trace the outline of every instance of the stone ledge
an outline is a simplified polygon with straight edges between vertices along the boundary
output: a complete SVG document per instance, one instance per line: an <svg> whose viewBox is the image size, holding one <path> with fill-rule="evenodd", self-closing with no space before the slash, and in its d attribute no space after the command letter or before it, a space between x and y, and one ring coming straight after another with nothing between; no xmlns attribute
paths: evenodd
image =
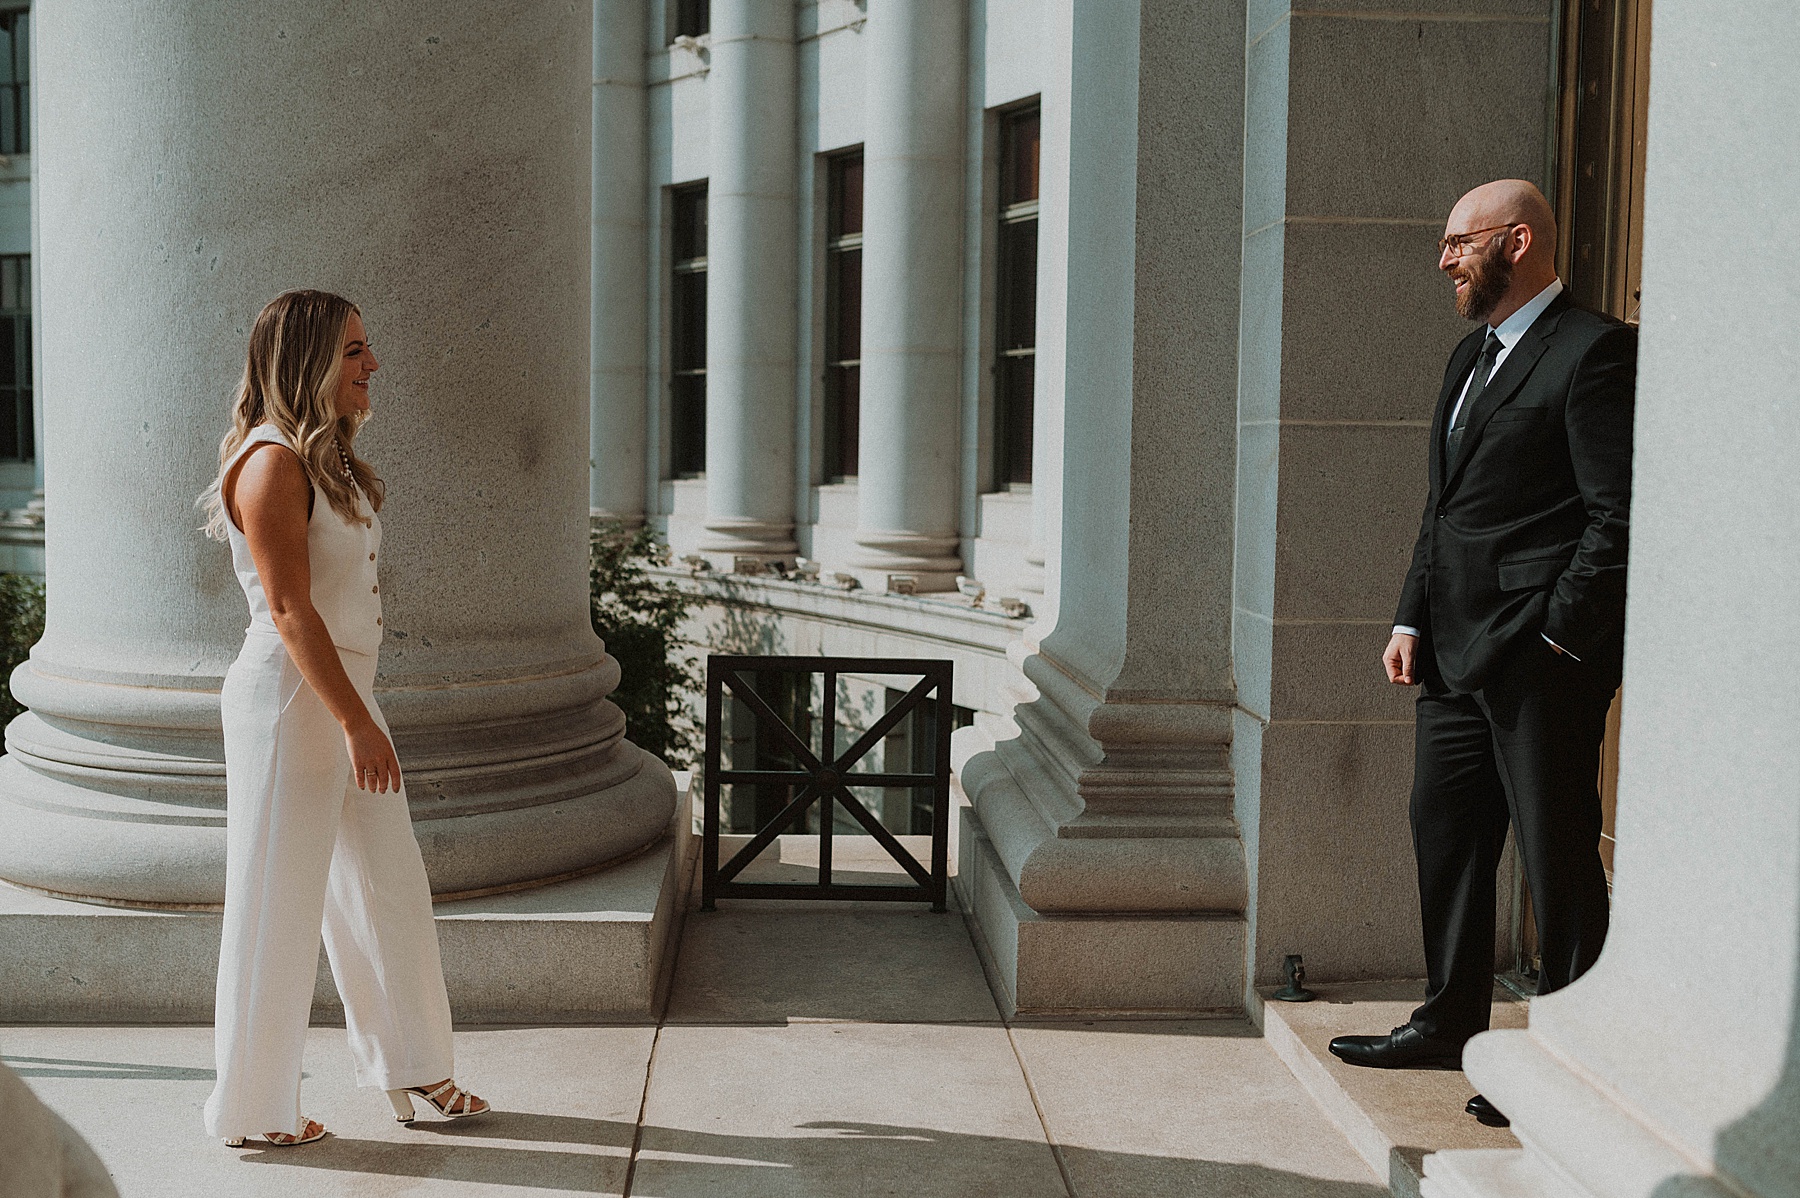
<svg viewBox="0 0 1800 1198"><path fill-rule="evenodd" d="M678 567L659 567L650 572L710 602L752 608L862 628L881 635L919 637L1001 655L1030 622L987 607L978 608L955 592L906 595L861 588L848 591L814 582L804 582L772 576L740 575L716 571L694 572Z"/></svg>
<svg viewBox="0 0 1800 1198"><path fill-rule="evenodd" d="M683 803L670 830L645 853L598 873L533 890L441 903L435 913L453 1016L460 1023L583 1023L645 1020L654 1016L694 859ZM220 931L218 914L120 909L51 898L0 884L0 1003L0 1023L211 1023ZM322 953L313 1015L315 1023L342 1023L342 1009Z"/></svg>
<svg viewBox="0 0 1800 1198"><path fill-rule="evenodd" d="M1424 1156L1445 1149L1516 1149L1519 1143L1509 1130L1484 1127L1462 1110L1475 1088L1461 1072L1444 1070L1379 1070L1347 1066L1329 1054L1329 1039L1342 1034L1380 1034L1405 1022L1425 991L1422 979L1312 986L1319 998L1300 1005L1269 1000L1270 989L1260 992L1265 1039L1327 1116L1377 1174L1387 1178L1395 1198L1419 1198ZM1492 1021L1495 1028L1522 1027L1527 1018L1527 1004L1498 983L1495 988Z"/></svg>

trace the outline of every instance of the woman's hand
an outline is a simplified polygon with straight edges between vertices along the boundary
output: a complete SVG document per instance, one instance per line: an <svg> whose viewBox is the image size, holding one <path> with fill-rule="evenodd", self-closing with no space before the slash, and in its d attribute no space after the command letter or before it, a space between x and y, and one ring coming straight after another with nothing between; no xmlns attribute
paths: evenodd
<svg viewBox="0 0 1800 1198"><path fill-rule="evenodd" d="M345 730L346 743L358 787L367 791L381 793L401 790L400 768L390 740L373 720L366 717L363 721Z"/></svg>

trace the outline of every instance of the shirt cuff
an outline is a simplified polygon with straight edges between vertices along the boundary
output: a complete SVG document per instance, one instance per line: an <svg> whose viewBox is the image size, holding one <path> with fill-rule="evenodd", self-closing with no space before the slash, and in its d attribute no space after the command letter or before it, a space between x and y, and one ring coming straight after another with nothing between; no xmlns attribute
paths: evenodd
<svg viewBox="0 0 1800 1198"><path fill-rule="evenodd" d="M1559 645L1546 635L1541 633L1542 639L1549 645L1572 660L1579 663L1581 659L1566 649Z"/></svg>
<svg viewBox="0 0 1800 1198"><path fill-rule="evenodd" d="M1396 624L1392 630L1392 634L1402 634L1419 637L1420 633L1418 629L1414 627Z"/></svg>

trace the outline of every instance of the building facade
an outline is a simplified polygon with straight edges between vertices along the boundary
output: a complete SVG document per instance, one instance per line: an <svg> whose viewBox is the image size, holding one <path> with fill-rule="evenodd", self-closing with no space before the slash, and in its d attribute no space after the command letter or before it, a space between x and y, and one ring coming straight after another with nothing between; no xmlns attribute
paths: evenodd
<svg viewBox="0 0 1800 1198"><path fill-rule="evenodd" d="M958 663L957 771L969 800L961 881L1013 1003L1028 1010L1236 1008L1298 953L1316 978L1403 977L1421 972L1405 805L1412 746L1408 698L1381 682L1376 664L1422 494L1423 438L1445 351L1460 334L1430 249L1451 202L1474 181L1514 175L1553 182L1559 21L1550 3L1508 3L1475 14L1293 15L1271 6L1112 6L965 0L920 4L722 0L700 6L620 0L597 10L592 510L655 527L707 588L759 613L756 650L949 656ZM1371 87L1364 65L1401 54L1408 68ZM1522 940L1509 913L1496 961L1515 965Z"/></svg>
<svg viewBox="0 0 1800 1198"><path fill-rule="evenodd" d="M32 155L36 111L32 99L32 26L30 5L10 4L0 8L0 570L42 576L42 471L38 440L43 418L35 373L38 344L32 318L36 292L34 270Z"/></svg>
<svg viewBox="0 0 1800 1198"><path fill-rule="evenodd" d="M1403 0L1392 7L1243 0L614 0L524 15L444 0L372 5L369 30L346 32L314 6L254 14L203 0L132 9L66 0L40 13L48 127L36 174L45 407L49 626L14 689L33 709L11 725L0 777L0 877L58 895L164 909L206 907L222 870L216 687L241 625L228 568L191 536L189 503L210 475L218 405L184 380L234 370L255 304L300 279L365 297L391 330L393 402L369 436L411 504L387 565L398 583L382 677L437 889L453 895L551 881L661 844L675 792L605 701L619 672L584 620L580 567L587 519L651 525L685 565L672 573L714 602L695 640L739 651L949 657L957 663L960 895L1008 1007L1034 1013L1259 1011L1291 954L1319 981L1416 977L1422 970L1410 835L1411 703L1376 667L1419 512L1431 405L1459 323L1432 251L1447 211L1468 187L1501 176L1538 180L1559 204L1565 279L1583 301L1642 323L1636 522L1624 691L1607 779L1614 938L1590 977L1535 1006L1531 1028L1476 1040L1469 1074L1513 1118L1523 1150L1432 1157L1428 1195L1800 1194L1800 799L1796 799L1794 386L1781 349L1800 311L1782 250L1792 239L1800 16L1786 0L1654 0L1608 0ZM1495 967L1529 988L1530 920L1503 870ZM354 107L305 84L293 55L367 89ZM232 97L197 120L192 96Z"/></svg>
<svg viewBox="0 0 1800 1198"><path fill-rule="evenodd" d="M1696 645L1668 616L1687 599L1656 558L1694 528L1672 470L1678 414L1707 410L1697 362L1746 379L1757 420L1774 419L1767 374L1698 340L1703 244L1754 274L1736 247L1785 189L1791 154L1726 170L1720 146L1790 138L1795 75L1768 58L1800 33L1781 4L1656 0L1631 0L1293 5L1268 3L716 0L711 4L602 3L596 89L593 511L657 528L706 588L759 615L756 646L791 652L891 652L955 658L969 726L956 732L963 810L959 887L1006 999L1021 1011L1256 1009L1290 953L1321 979L1398 978L1422 973L1407 806L1412 756L1411 703L1377 671L1423 490L1426 433L1447 350L1462 333L1430 246L1456 197L1488 178L1527 177L1555 198L1562 227L1561 273L1579 301L1644 326L1639 504L1648 530L1635 551L1627 683L1607 746L1605 861L1619 864L1615 942L1593 980L1545 1004L1556 1015L1472 1049L1472 1077L1514 1116L1526 1153L1435 1157L1425 1185L1434 1194L1716 1192L1715 1174L1757 1193L1793 1193L1794 796L1769 780L1728 819L1708 822L1719 852L1677 848L1686 789L1724 749L1673 750L1692 705L1656 667ZM1707 906L1724 846L1770 816L1781 830L1729 935L1671 912ZM1753 926L1768 934L1777 983L1753 1013L1732 1011L1694 971ZM1534 937L1517 877L1502 870L1496 968L1529 990ZM1729 302L1730 342L1779 325L1787 288ZM1734 589L1719 609L1751 620L1773 576ZM1667 1064L1654 1038L1694 1024L1693 1051ZM1736 438L1708 422L1695 450L1708 463ZM730 647L743 622L717 621L697 639ZM1602 1027L1607 1001L1642 1017L1639 1028ZM1684 758L1673 774L1651 772L1658 751ZM1712 1060L1713 1030L1742 1043Z"/></svg>

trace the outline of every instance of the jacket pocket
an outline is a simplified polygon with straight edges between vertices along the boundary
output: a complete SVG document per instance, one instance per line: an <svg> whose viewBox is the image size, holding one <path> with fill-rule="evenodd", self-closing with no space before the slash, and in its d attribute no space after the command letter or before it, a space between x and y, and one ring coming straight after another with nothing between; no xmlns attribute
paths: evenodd
<svg viewBox="0 0 1800 1198"><path fill-rule="evenodd" d="M1498 586L1502 592L1547 588L1553 585L1567 567L1571 555L1562 551L1547 555L1532 551L1527 554L1502 559L1498 566Z"/></svg>
<svg viewBox="0 0 1800 1198"><path fill-rule="evenodd" d="M1489 419L1489 423L1493 424L1530 421L1547 419L1551 410L1544 406L1513 406L1509 405L1495 412Z"/></svg>

